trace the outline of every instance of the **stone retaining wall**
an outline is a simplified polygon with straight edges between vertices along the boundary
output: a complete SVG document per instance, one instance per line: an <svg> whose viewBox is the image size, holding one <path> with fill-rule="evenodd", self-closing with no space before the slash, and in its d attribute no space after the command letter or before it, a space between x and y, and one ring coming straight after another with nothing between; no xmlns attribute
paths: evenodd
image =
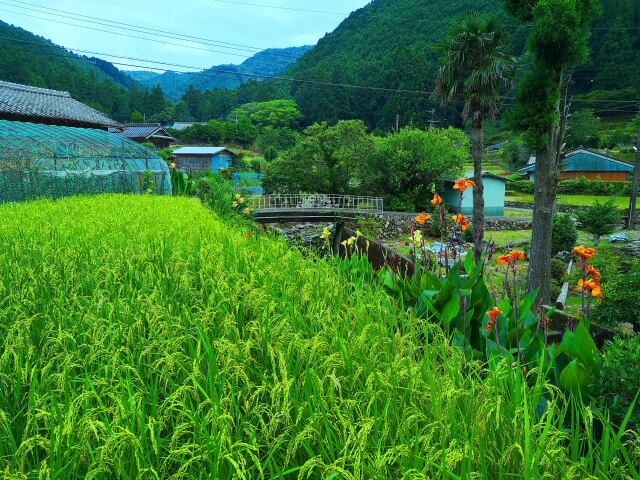
<svg viewBox="0 0 640 480"><path fill-rule="evenodd" d="M567 205L559 204L555 206L558 212L563 213L575 214L577 212L585 211L590 207L586 206ZM505 207L509 208L513 208L532 209L534 204L525 202L505 201ZM623 219L627 220L629 209L620 209L620 213ZM636 224L640 226L640 210L636 212Z"/></svg>

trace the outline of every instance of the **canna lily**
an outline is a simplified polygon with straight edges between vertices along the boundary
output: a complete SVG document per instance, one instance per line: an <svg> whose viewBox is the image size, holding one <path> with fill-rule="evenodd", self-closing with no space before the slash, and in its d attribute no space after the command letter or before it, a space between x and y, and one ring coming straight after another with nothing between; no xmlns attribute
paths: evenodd
<svg viewBox="0 0 640 480"><path fill-rule="evenodd" d="M595 278L597 278L601 277L601 273L594 267L591 265L589 265L587 269L587 275L589 275Z"/></svg>
<svg viewBox="0 0 640 480"><path fill-rule="evenodd" d="M363 236L363 234L358 230L356 230L356 238L359 238Z"/></svg>
<svg viewBox="0 0 640 480"><path fill-rule="evenodd" d="M586 262L586 261L591 259L596 252L596 250L592 248L588 248L583 245L579 245L581 246L578 246L573 249L573 253L581 257L582 260Z"/></svg>
<svg viewBox="0 0 640 480"><path fill-rule="evenodd" d="M585 291L590 293L601 298L602 294L600 284L595 279L591 279L587 280L580 279L578 283L578 287L581 291ZM594 290L597 293L593 294Z"/></svg>
<svg viewBox="0 0 640 480"><path fill-rule="evenodd" d="M458 214L453 216L453 220L461 226L462 231L466 231L469 227L470 225L466 217L462 214Z"/></svg>
<svg viewBox="0 0 640 480"><path fill-rule="evenodd" d="M414 234L414 244L415 242L416 246L420 246L422 242L423 237L422 236L422 232L420 231L416 231Z"/></svg>
<svg viewBox="0 0 640 480"><path fill-rule="evenodd" d="M238 204L235 200L232 204L232 205L233 208L237 208L238 206Z"/></svg>
<svg viewBox="0 0 640 480"><path fill-rule="evenodd" d="M436 193L433 198L431 202L432 206L437 207L435 206L440 206L443 202L443 201L439 194Z"/></svg>
<svg viewBox="0 0 640 480"><path fill-rule="evenodd" d="M524 252L517 250L512 250L508 255L499 256L497 260L498 264L502 266L505 265L515 265L516 262L526 260L526 256L525 256Z"/></svg>
<svg viewBox="0 0 640 480"><path fill-rule="evenodd" d="M246 216L249 216L251 214L251 210L250 208L246 208L243 210L243 214Z"/></svg>
<svg viewBox="0 0 640 480"><path fill-rule="evenodd" d="M458 179L454 184L454 190L459 190L460 192L464 192L467 188L476 186L475 182L471 180L463 178Z"/></svg>
<svg viewBox="0 0 640 480"><path fill-rule="evenodd" d="M323 230L321 237L323 240L327 240L330 238L331 232L328 227L324 227Z"/></svg>
<svg viewBox="0 0 640 480"><path fill-rule="evenodd" d="M234 200L240 200L242 198L241 194L236 194L234 198L236 199Z"/></svg>
<svg viewBox="0 0 640 480"><path fill-rule="evenodd" d="M347 240L347 244L350 246L352 246L356 241L356 237L351 237Z"/></svg>
<svg viewBox="0 0 640 480"><path fill-rule="evenodd" d="M415 219L415 220L418 224L423 225L431 218L431 215L428 215L423 212L424 213L420 213Z"/></svg>
<svg viewBox="0 0 640 480"><path fill-rule="evenodd" d="M177 164L173 162L169 164L170 169L175 169L177 165L175 165Z"/></svg>
<svg viewBox="0 0 640 480"><path fill-rule="evenodd" d="M498 307L494 307L493 309L488 312L487 313L488 316L490 320L487 324L486 328L487 334L488 332L489 334L496 325L498 316L503 313Z"/></svg>

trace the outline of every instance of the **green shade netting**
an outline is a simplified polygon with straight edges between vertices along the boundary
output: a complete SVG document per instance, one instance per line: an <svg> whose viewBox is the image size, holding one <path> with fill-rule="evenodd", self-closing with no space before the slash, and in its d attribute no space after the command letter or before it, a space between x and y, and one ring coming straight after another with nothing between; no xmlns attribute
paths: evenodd
<svg viewBox="0 0 640 480"><path fill-rule="evenodd" d="M171 195L170 171L165 161L150 150L137 143L113 133L95 129L65 127L0 120L0 203L21 201L42 197L56 198L81 194L118 193L136 193L151 192L162 195Z"/></svg>

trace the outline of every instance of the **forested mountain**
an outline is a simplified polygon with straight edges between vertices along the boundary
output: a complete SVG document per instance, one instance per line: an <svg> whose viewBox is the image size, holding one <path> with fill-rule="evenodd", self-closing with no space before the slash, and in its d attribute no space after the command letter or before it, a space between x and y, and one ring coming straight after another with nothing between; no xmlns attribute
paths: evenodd
<svg viewBox="0 0 640 480"><path fill-rule="evenodd" d="M33 34L21 28L0 21L0 80L40 87L69 91L73 97L95 108L120 121L128 121L133 111L139 111L149 118L165 116L168 103L160 89L150 90L141 86L110 63L100 59L78 56L44 38Z"/></svg>
<svg viewBox="0 0 640 480"><path fill-rule="evenodd" d="M381 91L374 88L396 89L429 92L433 89L439 59L434 46L441 41L456 18L472 10L501 16L510 33L512 54L519 55L526 49L527 28L504 13L502 0L374 0L367 6L355 12L333 32L326 35L317 45L286 71L284 75L291 78L369 86L375 89L360 89L295 82L289 85L277 84L247 84L232 92L215 90L204 95L210 113L225 114L238 103L263 98L269 94L284 98L293 96L305 114L305 122L358 118L364 119L370 127L388 128L394 125L398 114L402 125L412 124L425 125L433 118L442 124L459 123L459 106L444 109L432 102L427 95ZM592 56L590 62L575 72L573 93L600 98L640 98L640 2L636 0L602 0L604 10L594 26L592 41ZM607 109L621 106L613 102L611 105L595 104L591 106Z"/></svg>
<svg viewBox="0 0 640 480"><path fill-rule="evenodd" d="M151 87L159 85L168 97L177 100L192 86L197 90L203 91L216 88L225 89L232 89L251 80L251 75L264 76L275 76L279 75L311 48L310 46L276 49L268 49L257 53L239 65L228 64L215 66L203 71L194 74L169 72L157 73L146 71L133 71L127 72L129 76L144 85Z"/></svg>

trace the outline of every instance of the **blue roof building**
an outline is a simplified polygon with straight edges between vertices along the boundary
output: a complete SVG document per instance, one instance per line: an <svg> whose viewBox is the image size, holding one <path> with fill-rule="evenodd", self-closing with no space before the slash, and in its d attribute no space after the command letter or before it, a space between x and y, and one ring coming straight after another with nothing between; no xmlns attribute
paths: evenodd
<svg viewBox="0 0 640 480"><path fill-rule="evenodd" d="M634 166L604 154L585 149L577 149L565 155L562 161L560 180L584 178L591 180L596 180L618 182L624 182L634 170ZM535 172L536 168L535 157L532 157L527 166L519 171L527 176L531 181L535 181Z"/></svg>

